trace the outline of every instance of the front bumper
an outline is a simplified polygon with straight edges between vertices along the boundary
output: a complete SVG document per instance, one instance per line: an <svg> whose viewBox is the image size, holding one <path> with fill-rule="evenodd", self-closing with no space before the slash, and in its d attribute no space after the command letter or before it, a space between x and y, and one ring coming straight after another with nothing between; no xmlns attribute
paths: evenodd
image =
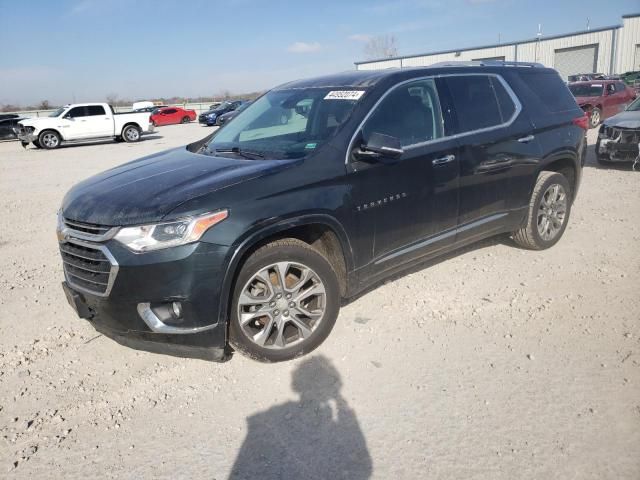
<svg viewBox="0 0 640 480"><path fill-rule="evenodd" d="M212 126L215 125L217 117L216 116L212 117L210 117L203 115L198 116L198 121L200 124L204 124L208 126Z"/></svg>
<svg viewBox="0 0 640 480"><path fill-rule="evenodd" d="M627 129L603 126L599 132L596 154L600 157L612 162L633 162L637 160L640 155L640 129Z"/></svg>
<svg viewBox="0 0 640 480"><path fill-rule="evenodd" d="M19 128L14 128L13 130L16 136L21 142L26 143L30 143L36 141L38 137L38 135L34 133L35 129L30 131L23 127Z"/></svg>
<svg viewBox="0 0 640 480"><path fill-rule="evenodd" d="M108 287L103 291L94 291L91 282L82 280L87 274L70 265L68 255L63 255L65 281L63 285L68 301L80 317L88 320L96 330L124 345L137 349L178 356L220 361L230 358L226 342L226 322L218 322L219 301L228 247L202 242L139 254L135 254L114 240L93 244L72 238L63 240L60 251L69 251L69 246L81 246L103 252L111 264L109 272L97 274L95 280L104 281L104 275L108 275ZM162 308L178 301L183 309L181 318L164 318L161 322L153 309ZM87 272L92 265L86 264Z"/></svg>

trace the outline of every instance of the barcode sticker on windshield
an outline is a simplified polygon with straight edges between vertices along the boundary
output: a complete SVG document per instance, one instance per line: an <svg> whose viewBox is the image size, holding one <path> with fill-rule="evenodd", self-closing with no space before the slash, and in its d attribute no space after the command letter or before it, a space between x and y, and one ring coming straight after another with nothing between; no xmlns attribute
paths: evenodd
<svg viewBox="0 0 640 480"><path fill-rule="evenodd" d="M356 100L360 99L363 94L365 93L364 90L348 91L330 91L323 99L346 100Z"/></svg>

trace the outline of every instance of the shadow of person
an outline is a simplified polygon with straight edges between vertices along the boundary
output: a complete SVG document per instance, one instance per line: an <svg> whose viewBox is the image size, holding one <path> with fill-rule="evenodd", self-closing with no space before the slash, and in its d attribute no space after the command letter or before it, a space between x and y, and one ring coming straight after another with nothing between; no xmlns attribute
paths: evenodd
<svg viewBox="0 0 640 480"><path fill-rule="evenodd" d="M360 428L355 414L340 393L342 383L338 372L324 356L316 356L302 362L292 374L292 389L300 395L300 399L275 406L248 418L248 433L237 456L229 478L234 480L247 479L345 479L356 480L369 478L372 472L372 463L363 434Z"/></svg>

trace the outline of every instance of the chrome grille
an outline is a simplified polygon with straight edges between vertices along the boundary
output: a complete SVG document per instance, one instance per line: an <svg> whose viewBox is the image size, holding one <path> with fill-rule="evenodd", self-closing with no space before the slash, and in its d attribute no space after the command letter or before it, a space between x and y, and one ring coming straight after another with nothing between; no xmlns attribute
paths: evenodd
<svg viewBox="0 0 640 480"><path fill-rule="evenodd" d="M77 231L94 235L101 236L108 232L113 227L107 226L75 221L66 218L63 220L66 227L73 231Z"/></svg>
<svg viewBox="0 0 640 480"><path fill-rule="evenodd" d="M73 239L59 244L60 252L62 257L65 276L69 284L76 289L100 296L106 296L110 293L118 268L117 264L106 248L101 245L94 245Z"/></svg>

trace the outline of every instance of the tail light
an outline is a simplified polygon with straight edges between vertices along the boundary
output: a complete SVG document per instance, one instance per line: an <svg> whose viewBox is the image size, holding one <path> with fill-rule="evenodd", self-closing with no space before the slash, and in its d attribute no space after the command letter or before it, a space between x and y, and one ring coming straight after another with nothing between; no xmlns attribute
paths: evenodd
<svg viewBox="0 0 640 480"><path fill-rule="evenodd" d="M589 118L586 112L581 116L573 119L572 123L577 126L585 130L589 130Z"/></svg>

